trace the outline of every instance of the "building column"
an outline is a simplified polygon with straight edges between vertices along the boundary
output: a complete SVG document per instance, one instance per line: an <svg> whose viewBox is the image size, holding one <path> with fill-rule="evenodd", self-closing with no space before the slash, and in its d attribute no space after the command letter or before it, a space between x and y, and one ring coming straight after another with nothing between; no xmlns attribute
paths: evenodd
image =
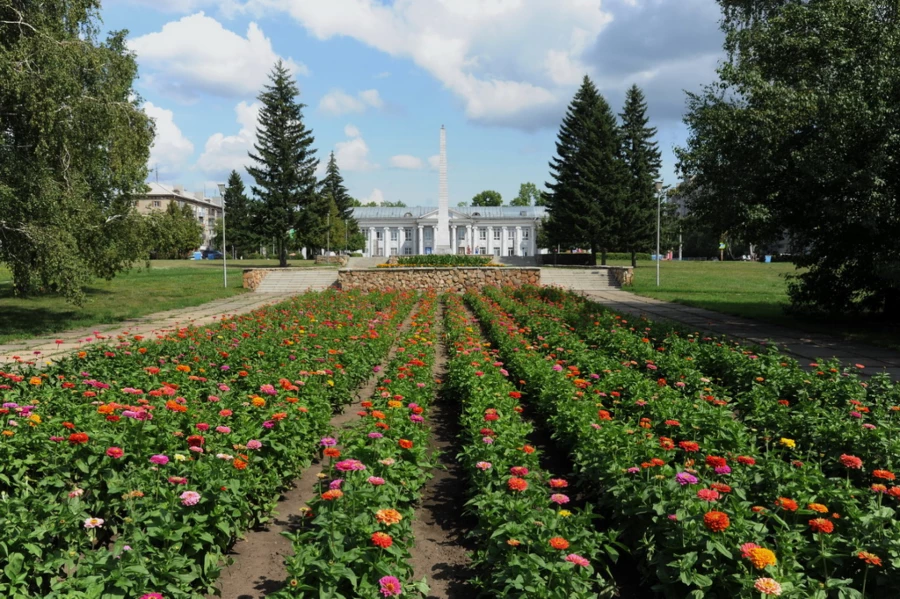
<svg viewBox="0 0 900 599"><path fill-rule="evenodd" d="M507 226L501 226L500 255L501 257L506 255L506 250L508 242L507 231Z"/></svg>
<svg viewBox="0 0 900 599"><path fill-rule="evenodd" d="M466 244L467 253L473 252L473 225L469 223L466 227Z"/></svg>
<svg viewBox="0 0 900 599"><path fill-rule="evenodd" d="M493 239L493 226L488 226L486 236L486 252L489 257L493 255L492 245Z"/></svg>
<svg viewBox="0 0 900 599"><path fill-rule="evenodd" d="M383 242L382 249L384 257L389 257L389 249L390 237L389 239L390 231L390 227L385 226L383 229Z"/></svg>
<svg viewBox="0 0 900 599"><path fill-rule="evenodd" d="M451 225L451 251L453 254L457 254L458 239L457 230L457 225Z"/></svg>
<svg viewBox="0 0 900 599"><path fill-rule="evenodd" d="M418 237L417 240L418 254L420 255L424 254L424 226L420 224L417 229L417 233Z"/></svg>
<svg viewBox="0 0 900 599"><path fill-rule="evenodd" d="M514 249L514 256L521 256L521 245L522 239L521 226L515 226Z"/></svg>
<svg viewBox="0 0 900 599"><path fill-rule="evenodd" d="M375 227L369 227L368 250L368 257L374 257L375 253L375 249L377 241L376 238L376 231Z"/></svg>

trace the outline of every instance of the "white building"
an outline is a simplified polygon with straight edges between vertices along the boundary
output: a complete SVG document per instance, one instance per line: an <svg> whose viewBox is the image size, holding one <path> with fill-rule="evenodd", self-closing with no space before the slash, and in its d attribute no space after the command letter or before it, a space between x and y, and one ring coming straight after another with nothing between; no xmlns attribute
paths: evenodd
<svg viewBox="0 0 900 599"><path fill-rule="evenodd" d="M440 191L438 207L358 207L353 209L353 215L366 239L366 244L363 252L365 257L381 257L420 254L471 254L524 257L537 255L539 251L536 240L538 227L546 212L545 207L462 207L450 209L447 185L446 133L442 126L440 150Z"/></svg>

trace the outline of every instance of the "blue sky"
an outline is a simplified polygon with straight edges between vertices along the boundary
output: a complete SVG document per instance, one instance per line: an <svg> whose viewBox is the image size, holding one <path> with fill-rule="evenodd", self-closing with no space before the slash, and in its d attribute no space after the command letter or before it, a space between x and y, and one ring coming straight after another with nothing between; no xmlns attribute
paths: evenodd
<svg viewBox="0 0 900 599"><path fill-rule="evenodd" d="M717 3L707 0L106 0L101 14L106 29L129 29L129 45L138 55L140 78L136 86L158 128L151 163L161 182L210 191L234 168L242 173L254 136L258 93L275 59L285 59L296 75L308 125L313 131L320 160L334 150L351 194L362 200L401 200L410 205L436 205L438 185L436 167L441 124L447 127L451 205L493 188L508 202L524 181L544 186L560 120L584 73L589 74L618 113L625 89L635 82L644 89L664 159L663 178L669 185L676 182L672 147L683 142L686 134L681 120L686 90L696 90L713 79L722 44Z"/></svg>

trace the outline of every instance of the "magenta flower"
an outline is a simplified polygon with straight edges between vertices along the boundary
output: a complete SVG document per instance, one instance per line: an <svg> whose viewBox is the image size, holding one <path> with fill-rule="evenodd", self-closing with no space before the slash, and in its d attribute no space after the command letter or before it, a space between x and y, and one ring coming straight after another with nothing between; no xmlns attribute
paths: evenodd
<svg viewBox="0 0 900 599"><path fill-rule="evenodd" d="M274 421L265 421L262 426L267 429L270 429L274 427L275 425Z"/></svg>
<svg viewBox="0 0 900 599"><path fill-rule="evenodd" d="M337 445L337 440L331 437L325 437L320 440L320 444L325 447L332 447L336 445Z"/></svg>
<svg viewBox="0 0 900 599"><path fill-rule="evenodd" d="M262 447L262 443L258 440L249 440L246 445L247 449L252 450L257 450L261 448Z"/></svg>
<svg viewBox="0 0 900 599"><path fill-rule="evenodd" d="M685 472L679 472L675 477L676 481L682 486L690 484L698 484L698 479L694 476L689 473Z"/></svg>
<svg viewBox="0 0 900 599"><path fill-rule="evenodd" d="M152 463L158 465L165 465L169 462L169 458L164 455L158 454L153 456L148 460Z"/></svg>
<svg viewBox="0 0 900 599"><path fill-rule="evenodd" d="M639 473L641 468L634 466L627 469L627 472L631 474Z"/></svg>
<svg viewBox="0 0 900 599"><path fill-rule="evenodd" d="M332 490L339 490L343 482L344 482L343 479L335 479L329 483L329 489Z"/></svg>
<svg viewBox="0 0 900 599"><path fill-rule="evenodd" d="M146 593L139 598L142 599L164 599L163 595L159 593Z"/></svg>
<svg viewBox="0 0 900 599"><path fill-rule="evenodd" d="M569 503L570 500L569 497L564 494L557 493L550 496L550 500L555 503L559 505L563 505Z"/></svg>
<svg viewBox="0 0 900 599"><path fill-rule="evenodd" d="M715 473L721 475L726 475L731 473L731 469L729 466L725 465L726 466L719 466L714 469Z"/></svg>
<svg viewBox="0 0 900 599"><path fill-rule="evenodd" d="M411 422L418 424L420 424L424 422L424 418L420 415L412 414L409 418Z"/></svg>
<svg viewBox="0 0 900 599"><path fill-rule="evenodd" d="M370 432L369 434L368 432L368 437L374 439L378 439L383 437L383 434L378 432Z"/></svg>
<svg viewBox="0 0 900 599"><path fill-rule="evenodd" d="M118 459L124 456L124 452L121 448L117 447L111 447L106 450L106 455L114 459Z"/></svg>
<svg viewBox="0 0 900 599"><path fill-rule="evenodd" d="M379 486L385 484L385 480L383 478L374 476L370 476L367 480L369 483L375 486Z"/></svg>
<svg viewBox="0 0 900 599"><path fill-rule="evenodd" d="M575 554L570 554L565 557L565 561L572 563L580 567L588 567L590 564L589 560L579 555Z"/></svg>
<svg viewBox="0 0 900 599"><path fill-rule="evenodd" d="M554 371L559 372L563 370L562 366L558 364L557 364L552 367L552 368Z"/></svg>
<svg viewBox="0 0 900 599"><path fill-rule="evenodd" d="M366 467L361 461L353 459L347 459L336 463L335 468L342 472L353 471L361 471L366 469Z"/></svg>
<svg viewBox="0 0 900 599"><path fill-rule="evenodd" d="M265 384L260 387L260 392L270 395L277 395L277 391L273 385L267 384Z"/></svg>
<svg viewBox="0 0 900 599"><path fill-rule="evenodd" d="M379 580L380 591L384 597L397 596L401 595L402 589L400 582L396 577L390 576L385 576Z"/></svg>
<svg viewBox="0 0 900 599"><path fill-rule="evenodd" d="M200 501L201 497L200 493L193 491L185 491L180 495L181 503L186 506L191 506L196 505Z"/></svg>

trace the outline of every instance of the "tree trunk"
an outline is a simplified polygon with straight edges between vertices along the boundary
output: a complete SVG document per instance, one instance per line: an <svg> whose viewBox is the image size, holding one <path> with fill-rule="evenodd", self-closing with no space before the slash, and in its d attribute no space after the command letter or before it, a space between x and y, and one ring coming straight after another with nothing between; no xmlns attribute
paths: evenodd
<svg viewBox="0 0 900 599"><path fill-rule="evenodd" d="M636 268L637 264L636 263L636 251L632 250L631 253L631 264L633 268Z"/></svg>
<svg viewBox="0 0 900 599"><path fill-rule="evenodd" d="M596 257L597 259L597 246L592 243L590 247L591 258L590 263L592 266L596 266L597 262Z"/></svg>
<svg viewBox="0 0 900 599"><path fill-rule="evenodd" d="M604 248L601 251L601 265L606 267L607 263L607 250L608 249Z"/></svg>
<svg viewBox="0 0 900 599"><path fill-rule="evenodd" d="M287 267L287 259L286 244L283 239L278 239L279 264L280 267Z"/></svg>

